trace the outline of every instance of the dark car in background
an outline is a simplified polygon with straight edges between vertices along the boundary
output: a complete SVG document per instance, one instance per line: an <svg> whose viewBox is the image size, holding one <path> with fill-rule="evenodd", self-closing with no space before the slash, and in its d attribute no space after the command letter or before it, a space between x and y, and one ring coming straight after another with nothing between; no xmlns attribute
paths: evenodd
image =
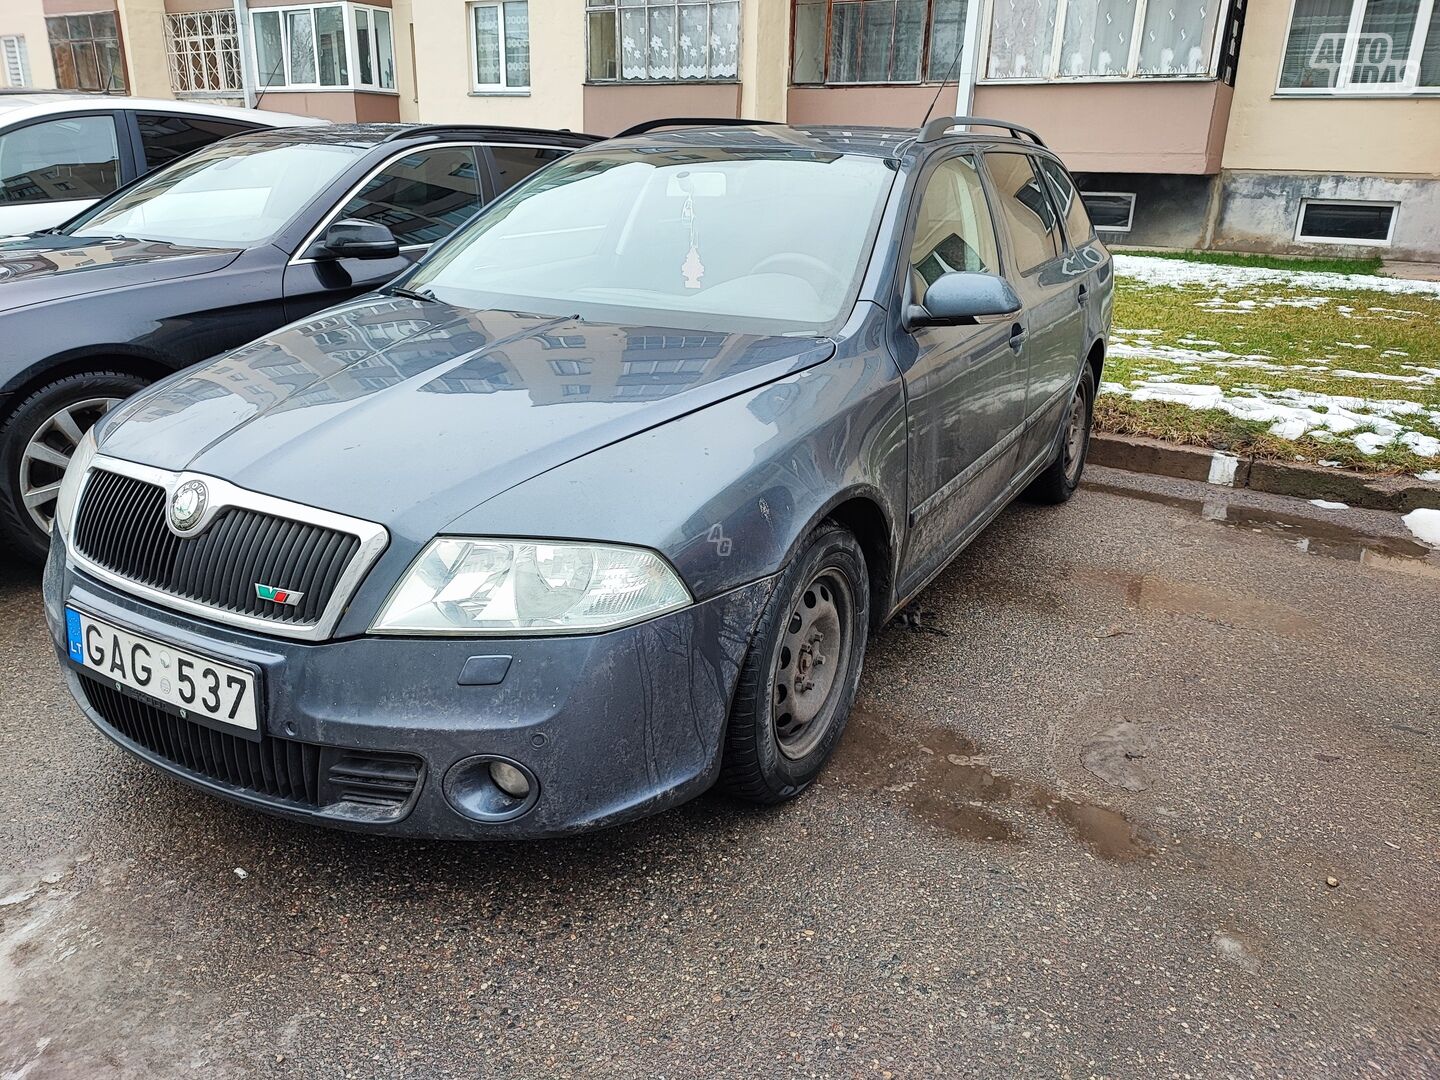
<svg viewBox="0 0 1440 1080"><path fill-rule="evenodd" d="M578 151L500 199L385 290L332 308L136 395L83 439L60 493L45 586L47 620L72 693L94 725L128 751L208 792L302 820L407 835L505 838L570 833L657 812L716 784L753 803L778 803L806 789L838 743L854 699L869 631L905 605L1018 494L1063 502L1079 485L1112 311L1112 267L1063 164L1024 130L956 132L950 118L916 131L742 126L644 132Z"/></svg>
<svg viewBox="0 0 1440 1080"><path fill-rule="evenodd" d="M505 128L350 125L253 132L210 145L112 195L56 231L0 245L0 462L0 538L37 560L43 558L61 476L78 440L97 418L150 381L228 350L390 280L502 191L594 138L570 133Z"/></svg>

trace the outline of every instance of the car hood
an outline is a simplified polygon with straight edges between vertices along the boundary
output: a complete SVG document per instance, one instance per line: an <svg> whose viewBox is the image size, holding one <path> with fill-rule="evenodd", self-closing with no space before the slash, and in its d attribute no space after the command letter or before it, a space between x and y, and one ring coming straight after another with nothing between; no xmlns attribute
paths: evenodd
<svg viewBox="0 0 1440 1080"><path fill-rule="evenodd" d="M9 310L39 302L144 283L212 272L231 264L240 253L240 249L197 248L163 242L121 238L102 239L49 234L0 243L0 310Z"/></svg>
<svg viewBox="0 0 1440 1080"><path fill-rule="evenodd" d="M101 453L158 467L212 474L249 489L382 523L393 531L421 541L495 494L585 453L829 358L835 349L829 338L763 336L587 322L496 311L467 311L440 303L370 297L336 308L157 385L114 412L102 429Z"/></svg>

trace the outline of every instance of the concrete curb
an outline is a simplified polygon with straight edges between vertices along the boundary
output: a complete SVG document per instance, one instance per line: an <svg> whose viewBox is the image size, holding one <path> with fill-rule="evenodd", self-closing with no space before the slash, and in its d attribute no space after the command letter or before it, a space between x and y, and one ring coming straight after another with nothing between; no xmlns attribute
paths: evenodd
<svg viewBox="0 0 1440 1080"><path fill-rule="evenodd" d="M1095 432L1092 438L1088 459L1101 466L1205 482L1306 499L1325 499L1358 508L1405 512L1419 508L1440 509L1440 484L1426 483L1412 477L1376 477L1355 471L1296 463L1241 457L1221 451L1169 443L1160 440Z"/></svg>

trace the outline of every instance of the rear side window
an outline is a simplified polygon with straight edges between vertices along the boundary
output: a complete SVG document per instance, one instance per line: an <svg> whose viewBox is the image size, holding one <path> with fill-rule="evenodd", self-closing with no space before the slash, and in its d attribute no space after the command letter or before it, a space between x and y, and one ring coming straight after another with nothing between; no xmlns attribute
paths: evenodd
<svg viewBox="0 0 1440 1080"><path fill-rule="evenodd" d="M116 126L111 114L64 117L33 124L0 135L0 203L20 203L96 199L118 188L118 160Z"/></svg>
<svg viewBox="0 0 1440 1080"><path fill-rule="evenodd" d="M157 168L221 139L254 129L253 125L203 117L139 112L136 116L147 170Z"/></svg>
<svg viewBox="0 0 1440 1080"><path fill-rule="evenodd" d="M499 145L494 145L489 148L494 162L497 176L497 194L502 193L528 177L549 163L567 155L568 151L556 148L545 148Z"/></svg>
<svg viewBox="0 0 1440 1080"><path fill-rule="evenodd" d="M390 163L343 206L335 220L356 218L386 224L402 246L429 245L443 238L479 210L483 202L475 147L443 147L415 152Z"/></svg>
<svg viewBox="0 0 1440 1080"><path fill-rule="evenodd" d="M1071 243L1076 245L1085 243L1094 233L1084 202L1067 171L1057 163L1047 158L1037 158L1039 169L1049 185L1056 204L1064 218L1066 231Z"/></svg>
<svg viewBox="0 0 1440 1080"><path fill-rule="evenodd" d="M1056 215L1033 164L1033 158L1023 153L993 152L986 154L986 162L996 189L1000 213L1006 222L1017 270L1023 274L1058 256L1060 248Z"/></svg>
<svg viewBox="0 0 1440 1080"><path fill-rule="evenodd" d="M1000 273L994 226L974 161L968 157L958 157L943 162L930 174L922 196L910 253L913 296L923 296L924 289L945 273L955 271Z"/></svg>

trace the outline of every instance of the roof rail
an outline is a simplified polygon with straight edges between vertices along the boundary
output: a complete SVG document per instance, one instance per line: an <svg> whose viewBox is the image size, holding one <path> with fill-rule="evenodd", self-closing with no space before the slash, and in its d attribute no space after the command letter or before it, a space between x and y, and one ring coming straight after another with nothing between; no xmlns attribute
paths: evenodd
<svg viewBox="0 0 1440 1080"><path fill-rule="evenodd" d="M575 139L599 142L604 137L562 129L545 129L506 125L484 124L450 124L402 125L384 137L383 143L423 135L454 135L473 136L478 132L490 132L529 137L542 137Z"/></svg>
<svg viewBox="0 0 1440 1080"><path fill-rule="evenodd" d="M661 118L643 122L627 128L617 134L614 138L620 138L643 134L656 129L666 127L752 126L761 125L777 125L781 122L728 117L675 117L673 118Z"/></svg>
<svg viewBox="0 0 1440 1080"><path fill-rule="evenodd" d="M945 136L949 129L958 125L993 127L1008 130L1013 138L1020 139L1022 135L1027 137L1037 145L1044 148L1045 144L1038 134L1030 129L1007 121L971 116L956 116L952 117L938 117L925 124L917 140L921 144L934 142Z"/></svg>

